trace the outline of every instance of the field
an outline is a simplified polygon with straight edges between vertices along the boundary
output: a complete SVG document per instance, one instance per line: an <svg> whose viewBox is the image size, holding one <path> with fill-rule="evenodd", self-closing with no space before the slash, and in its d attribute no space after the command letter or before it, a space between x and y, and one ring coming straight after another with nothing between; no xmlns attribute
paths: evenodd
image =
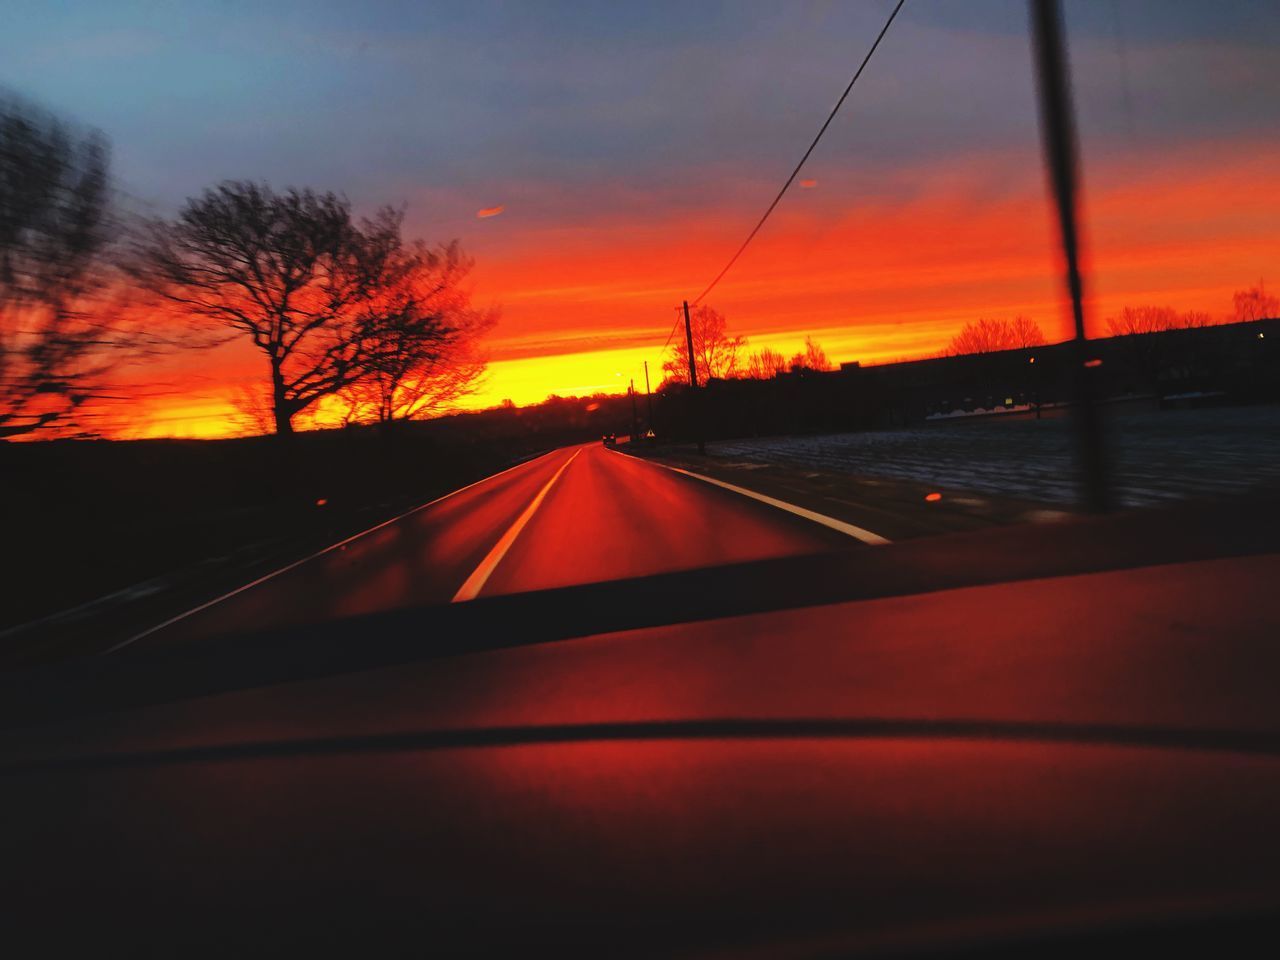
<svg viewBox="0 0 1280 960"><path fill-rule="evenodd" d="M1070 504L1076 496L1071 420L1064 419L942 424L890 431L727 441L710 444L707 451L720 459L805 467L835 473L916 481L944 490L963 490L1057 504ZM1144 506L1193 497L1221 496L1280 483L1280 406L1129 413L1109 420L1107 437L1114 488L1121 506Z"/></svg>

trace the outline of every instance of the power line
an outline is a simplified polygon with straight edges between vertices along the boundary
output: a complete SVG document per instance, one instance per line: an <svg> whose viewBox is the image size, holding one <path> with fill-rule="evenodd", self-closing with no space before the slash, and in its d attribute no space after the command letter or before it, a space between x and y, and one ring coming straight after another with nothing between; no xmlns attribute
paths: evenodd
<svg viewBox="0 0 1280 960"><path fill-rule="evenodd" d="M899 0L852 78L815 137L774 199L744 241L725 266L690 305L697 305L713 289L739 258L776 207L821 139L864 70L906 0Z"/></svg>

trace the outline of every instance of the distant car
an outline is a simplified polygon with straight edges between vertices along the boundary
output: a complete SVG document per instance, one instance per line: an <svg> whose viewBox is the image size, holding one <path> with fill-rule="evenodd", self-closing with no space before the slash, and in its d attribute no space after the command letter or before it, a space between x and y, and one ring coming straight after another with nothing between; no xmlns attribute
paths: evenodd
<svg viewBox="0 0 1280 960"><path fill-rule="evenodd" d="M610 433L602 436L602 444L607 447L612 447L616 446L617 439L615 434Z"/></svg>

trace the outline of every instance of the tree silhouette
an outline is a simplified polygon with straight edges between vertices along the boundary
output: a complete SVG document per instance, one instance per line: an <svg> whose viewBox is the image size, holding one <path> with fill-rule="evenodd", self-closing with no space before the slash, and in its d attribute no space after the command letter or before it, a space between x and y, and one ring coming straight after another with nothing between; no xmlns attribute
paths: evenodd
<svg viewBox="0 0 1280 960"><path fill-rule="evenodd" d="M1257 285L1248 289L1236 292L1233 297L1235 320L1240 321L1249 321L1274 318L1280 316L1280 298L1265 292L1264 282L1260 279Z"/></svg>
<svg viewBox="0 0 1280 960"><path fill-rule="evenodd" d="M413 264L405 270L369 335L371 354L368 375L350 384L340 394L347 408L346 422L387 422L426 417L450 409L479 386L487 365L478 343L497 321L496 311L474 309L462 284L473 265L455 242L432 251L418 244L412 251Z"/></svg>
<svg viewBox="0 0 1280 960"><path fill-rule="evenodd" d="M229 396L229 402L235 410L234 421L243 434L251 436L268 434L274 431L275 425L269 386L265 382L255 385L241 385Z"/></svg>
<svg viewBox="0 0 1280 960"><path fill-rule="evenodd" d="M788 368L787 358L780 352L766 347L751 354L748 359L746 376L751 379L762 380L771 380L780 373L786 372Z"/></svg>
<svg viewBox="0 0 1280 960"><path fill-rule="evenodd" d="M829 360L823 348L811 337L806 337L804 351L795 353L790 360L789 365L792 370L806 370L820 372L832 370L835 366Z"/></svg>
<svg viewBox="0 0 1280 960"><path fill-rule="evenodd" d="M728 336L725 316L709 306L702 305L692 309L690 319L698 386L704 385L709 378L731 378L738 371L739 357L748 342L744 336ZM662 364L668 380L687 384L689 380L689 354L686 337L678 336L673 343L673 357Z"/></svg>
<svg viewBox="0 0 1280 960"><path fill-rule="evenodd" d="M229 180L189 201L175 220L151 220L140 234L128 270L146 288L185 311L194 321L217 324L250 341L268 360L273 418L277 434L292 434L294 417L323 397L331 395L369 375L378 360L376 332L388 312L400 309L403 278L417 266L417 252L401 243L401 214L384 207L371 218L354 221L348 201L335 194L295 188L278 195L268 185Z"/></svg>
<svg viewBox="0 0 1280 960"><path fill-rule="evenodd" d="M111 349L121 343L118 333L94 313L89 302L104 282L100 261L108 240L108 149L104 138L97 131L77 136L54 116L10 99L0 100L0 439L47 429L70 430L82 429L76 418L101 388L101 380L111 363Z"/></svg>
<svg viewBox="0 0 1280 960"><path fill-rule="evenodd" d="M1168 306L1153 306L1124 307L1117 315L1107 319L1108 332L1112 336L1123 336L1156 333L1170 330L1209 326L1213 320L1207 313L1192 311L1181 313Z"/></svg>
<svg viewBox="0 0 1280 960"><path fill-rule="evenodd" d="M958 334L953 337L945 351L945 355L961 355L986 353L1004 350L1043 346L1046 341L1037 323L1028 317L1018 316L1011 320L982 318L976 321L967 322Z"/></svg>

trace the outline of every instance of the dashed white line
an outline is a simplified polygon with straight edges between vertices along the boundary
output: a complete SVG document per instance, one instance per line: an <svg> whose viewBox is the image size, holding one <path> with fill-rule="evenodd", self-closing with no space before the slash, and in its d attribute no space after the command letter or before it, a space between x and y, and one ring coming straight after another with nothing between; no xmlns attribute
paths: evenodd
<svg viewBox="0 0 1280 960"><path fill-rule="evenodd" d="M516 520L457 591L452 602L460 602L475 599L491 575L560 477L581 451L580 447L564 463L541 489Z"/></svg>
<svg viewBox="0 0 1280 960"><path fill-rule="evenodd" d="M494 480L510 472L533 463L557 451L550 451L545 454L517 464L416 507L303 558L262 576L255 580L157 624L106 649L100 655L110 654L169 626L285 573L301 565L349 544L358 539L406 518L411 515L442 502L486 482Z"/></svg>

